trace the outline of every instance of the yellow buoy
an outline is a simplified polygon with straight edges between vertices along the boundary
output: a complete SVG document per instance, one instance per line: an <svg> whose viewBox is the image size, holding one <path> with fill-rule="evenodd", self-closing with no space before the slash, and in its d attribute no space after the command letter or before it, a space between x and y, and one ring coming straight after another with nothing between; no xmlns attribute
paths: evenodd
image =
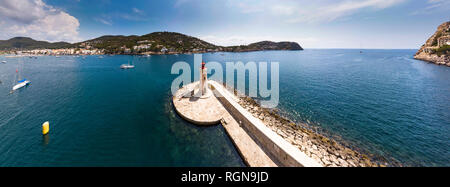
<svg viewBox="0 0 450 187"><path fill-rule="evenodd" d="M42 134L44 135L48 134L49 130L49 122L48 121L42 124Z"/></svg>

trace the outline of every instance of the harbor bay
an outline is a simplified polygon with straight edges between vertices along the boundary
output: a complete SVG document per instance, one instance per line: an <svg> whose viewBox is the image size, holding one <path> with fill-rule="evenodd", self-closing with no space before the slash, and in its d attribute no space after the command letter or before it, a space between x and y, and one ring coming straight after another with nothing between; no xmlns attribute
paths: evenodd
<svg viewBox="0 0 450 187"><path fill-rule="evenodd" d="M1 61L5 60L6 64L0 64L0 103L0 132L2 143L0 147L0 162L2 166L246 166L221 125L200 127L185 121L174 111L170 86L175 76L169 73L173 63L180 61L193 62L193 55L181 54L177 55L154 55L147 57L126 55L77 57L73 56L25 58L7 58L0 56ZM205 61L229 62L240 61L246 62L275 61L280 63L280 102L277 108L280 114L300 125L304 126L375 158L394 162L406 166L431 166L448 165L450 117L448 113L450 96L449 69L412 59L415 50L364 50L364 54L357 50L305 50L301 51L278 51L235 53L207 53L202 55ZM31 85L9 95L14 80L16 68L20 70L21 76L31 81ZM40 133L41 123L50 120L51 132L44 138ZM135 65L135 69L123 70L118 67L130 61Z"/></svg>

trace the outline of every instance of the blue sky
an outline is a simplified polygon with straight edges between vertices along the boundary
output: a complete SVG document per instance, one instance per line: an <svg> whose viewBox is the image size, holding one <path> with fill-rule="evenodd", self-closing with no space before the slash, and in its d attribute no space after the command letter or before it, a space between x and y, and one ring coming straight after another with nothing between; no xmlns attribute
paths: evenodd
<svg viewBox="0 0 450 187"><path fill-rule="evenodd" d="M446 21L450 21L450 0L317 0L313 1L305 0L166 0L162 1L148 0L0 0L0 39L8 39L15 36L27 36L42 40L75 42L90 39L104 35L141 35L157 31L168 31L179 32L200 38L218 45L229 45L246 44L262 40L283 41L294 41L307 48L419 48L429 36L434 33L438 25Z"/></svg>

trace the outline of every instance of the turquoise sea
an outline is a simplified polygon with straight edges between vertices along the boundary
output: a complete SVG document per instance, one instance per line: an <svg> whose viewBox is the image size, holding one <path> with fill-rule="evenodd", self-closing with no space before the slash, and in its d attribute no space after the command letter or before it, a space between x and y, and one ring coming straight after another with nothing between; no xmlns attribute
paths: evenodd
<svg viewBox="0 0 450 187"><path fill-rule="evenodd" d="M209 127L198 127L184 121L174 113L171 102L170 86L176 75L170 75L172 64L178 61L193 63L194 55L154 55L150 57L124 56L117 55L100 58L96 56L80 57L64 56L60 57L14 58L0 57L0 61L7 60L6 64L0 63L0 148L0 166L244 166L243 162L221 126ZM416 50L362 50L349 50L333 49L313 50L301 51L277 51L238 53L221 53L203 54L203 60L222 62L277 61L280 65L280 103L278 107L282 114L299 123L306 123L312 128L376 158L390 160L408 166L450 166L450 68L411 59ZM16 68L22 76L32 81L32 85L12 94L8 94L14 82ZM41 123L50 120L50 134L43 137L41 133ZM121 70L118 66L131 60L137 68L129 70Z"/></svg>

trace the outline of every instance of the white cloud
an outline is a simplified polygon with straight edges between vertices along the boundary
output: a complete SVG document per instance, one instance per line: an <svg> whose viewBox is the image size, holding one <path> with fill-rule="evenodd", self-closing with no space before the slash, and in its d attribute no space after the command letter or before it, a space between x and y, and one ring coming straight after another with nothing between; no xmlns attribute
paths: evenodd
<svg viewBox="0 0 450 187"><path fill-rule="evenodd" d="M177 8L188 2L190 0L177 0L174 5L175 8Z"/></svg>
<svg viewBox="0 0 450 187"><path fill-rule="evenodd" d="M233 7L241 9L241 12L246 14L257 13L265 14L269 13L273 15L281 16L285 16L285 20L290 23L303 22L324 22L333 21L339 18L344 18L364 9L369 9L374 11L388 8L403 2L407 0L318 0L314 1L306 0L286 0L282 1L276 0L262 0L258 1L254 0L240 0L238 1L232 1L228 3ZM430 0L433 1L442 1L440 0Z"/></svg>
<svg viewBox="0 0 450 187"><path fill-rule="evenodd" d="M110 18L98 17L96 18L94 18L94 20L101 23L106 25L110 25L110 27L113 23Z"/></svg>
<svg viewBox="0 0 450 187"><path fill-rule="evenodd" d="M276 15L284 15L288 16L292 15L297 11L295 7L291 6L281 5L276 5L272 7L271 8L271 12Z"/></svg>
<svg viewBox="0 0 450 187"><path fill-rule="evenodd" d="M137 14L143 15L145 13L143 11L137 8L132 8L133 12Z"/></svg>
<svg viewBox="0 0 450 187"><path fill-rule="evenodd" d="M148 21L151 20L147 17L142 15L145 13L136 14L138 13L126 14L128 13L120 13L115 16L115 17L131 21L135 21L139 22L144 21Z"/></svg>
<svg viewBox="0 0 450 187"><path fill-rule="evenodd" d="M121 19L138 22L142 22L149 21L150 19L143 10L141 10L137 8L132 8L130 12L127 13L121 12L104 13L102 14L98 17L92 18L95 20L94 21L107 25L111 26L116 21Z"/></svg>
<svg viewBox="0 0 450 187"><path fill-rule="evenodd" d="M47 5L41 0L0 0L0 21L0 38L7 39L18 36L22 36L31 37L38 40L45 40L54 42L57 41L64 41L73 42L81 40L78 31L80 23L76 18L63 11L51 6Z"/></svg>
<svg viewBox="0 0 450 187"><path fill-rule="evenodd" d="M450 7L449 7L450 3L448 0L428 0L427 3L430 4L427 8L431 8L442 7L446 8L450 8Z"/></svg>
<svg viewBox="0 0 450 187"><path fill-rule="evenodd" d="M450 11L450 1L448 0L428 0L427 2L427 6L419 10L417 10L411 13L411 15L423 15L435 13L439 13L446 12Z"/></svg>
<svg viewBox="0 0 450 187"><path fill-rule="evenodd" d="M308 22L333 21L339 18L343 18L343 17L351 15L363 9L370 9L375 11L387 8L399 4L405 0L362 0L358 1L350 0L346 1L342 1L337 3L333 3L327 6L321 7L316 10L308 11L305 13L301 14L299 18L290 20L290 22Z"/></svg>

